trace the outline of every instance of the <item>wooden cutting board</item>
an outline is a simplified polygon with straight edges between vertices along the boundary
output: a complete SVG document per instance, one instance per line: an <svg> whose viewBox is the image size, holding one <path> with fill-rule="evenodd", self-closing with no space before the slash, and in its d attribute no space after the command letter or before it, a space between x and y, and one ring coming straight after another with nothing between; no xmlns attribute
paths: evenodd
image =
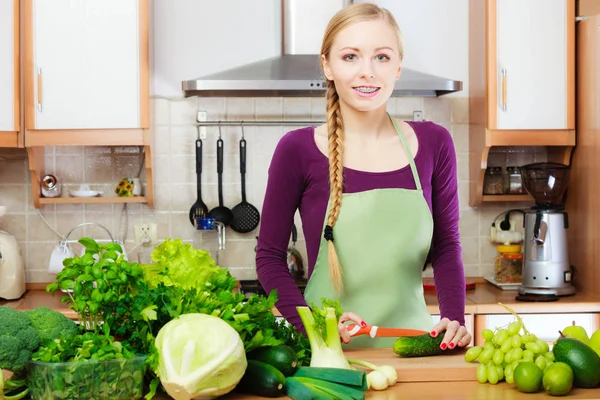
<svg viewBox="0 0 600 400"><path fill-rule="evenodd" d="M466 349L455 349L443 355L424 357L419 357L403 358L398 356L389 348L375 348L373 349L346 349L344 353L346 357L370 362L376 365L389 365L396 368L399 382L421 382L444 381L475 381L478 363L469 363L463 360Z"/></svg>

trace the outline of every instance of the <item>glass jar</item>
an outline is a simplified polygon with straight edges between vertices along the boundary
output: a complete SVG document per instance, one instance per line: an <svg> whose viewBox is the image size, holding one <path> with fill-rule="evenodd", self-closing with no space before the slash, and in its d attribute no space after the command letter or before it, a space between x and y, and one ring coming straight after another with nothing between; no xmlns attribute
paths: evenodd
<svg viewBox="0 0 600 400"><path fill-rule="evenodd" d="M522 283L522 272L523 256L520 245L500 245L496 247L497 253L495 260L495 280L499 283Z"/></svg>
<svg viewBox="0 0 600 400"><path fill-rule="evenodd" d="M516 166L507 166L507 177L506 194L522 194L525 192L523 187L521 171L520 167Z"/></svg>
<svg viewBox="0 0 600 400"><path fill-rule="evenodd" d="M502 167L487 167L484 177L483 192L484 195L500 195L504 194L504 188L502 171Z"/></svg>
<svg viewBox="0 0 600 400"><path fill-rule="evenodd" d="M61 193L61 186L56 177L52 175L48 174L41 179L41 193L43 197L49 198L53 198L60 197Z"/></svg>

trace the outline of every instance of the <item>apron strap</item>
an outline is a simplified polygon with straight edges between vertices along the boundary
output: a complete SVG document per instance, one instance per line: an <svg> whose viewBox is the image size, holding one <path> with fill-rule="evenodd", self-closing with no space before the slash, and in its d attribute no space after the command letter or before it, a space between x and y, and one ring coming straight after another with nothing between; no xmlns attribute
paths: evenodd
<svg viewBox="0 0 600 400"><path fill-rule="evenodd" d="M392 122L396 131L399 136L403 146L408 159L416 186L417 190L422 190L422 188L419 177L418 173L412 154L411 150L408 144L401 128L397 124L394 118L391 117L388 112L388 115Z"/></svg>

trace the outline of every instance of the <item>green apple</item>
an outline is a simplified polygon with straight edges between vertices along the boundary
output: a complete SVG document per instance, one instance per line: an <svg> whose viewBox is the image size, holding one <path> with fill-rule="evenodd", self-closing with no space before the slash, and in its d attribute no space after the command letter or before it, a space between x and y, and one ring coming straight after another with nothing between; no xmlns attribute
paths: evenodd
<svg viewBox="0 0 600 400"><path fill-rule="evenodd" d="M562 330L562 335L572 338L577 339L586 344L589 344L590 339L587 333L583 327L575 325L575 321L573 321L571 325L567 327Z"/></svg>
<svg viewBox="0 0 600 400"><path fill-rule="evenodd" d="M590 338L588 345L600 356L600 329L599 329L594 332Z"/></svg>

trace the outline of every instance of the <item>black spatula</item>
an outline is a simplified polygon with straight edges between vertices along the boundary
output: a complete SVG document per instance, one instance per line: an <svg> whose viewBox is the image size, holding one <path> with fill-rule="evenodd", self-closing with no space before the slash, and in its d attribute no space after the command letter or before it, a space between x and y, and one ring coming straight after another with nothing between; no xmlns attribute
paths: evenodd
<svg viewBox="0 0 600 400"><path fill-rule="evenodd" d="M197 187L197 200L192 206L189 212L189 218L192 225L196 227L196 218L205 218L208 214L208 209L205 203L203 202L201 192L201 185L202 163L202 142L199 138L196 141L196 165Z"/></svg>
<svg viewBox="0 0 600 400"><path fill-rule="evenodd" d="M217 221L221 222L226 226L230 225L233 219L233 215L232 211L228 208L224 206L223 197L222 177L223 171L223 141L220 136L217 142L217 162L218 184L218 189L219 205L208 212L208 217L213 218Z"/></svg>
<svg viewBox="0 0 600 400"><path fill-rule="evenodd" d="M233 216L233 220L231 224L231 229L239 233L247 233L252 231L258 226L260 219L260 215L256 207L246 201L245 175L246 171L246 141L242 135L239 146L240 158L241 188L242 198L241 202L232 209Z"/></svg>

